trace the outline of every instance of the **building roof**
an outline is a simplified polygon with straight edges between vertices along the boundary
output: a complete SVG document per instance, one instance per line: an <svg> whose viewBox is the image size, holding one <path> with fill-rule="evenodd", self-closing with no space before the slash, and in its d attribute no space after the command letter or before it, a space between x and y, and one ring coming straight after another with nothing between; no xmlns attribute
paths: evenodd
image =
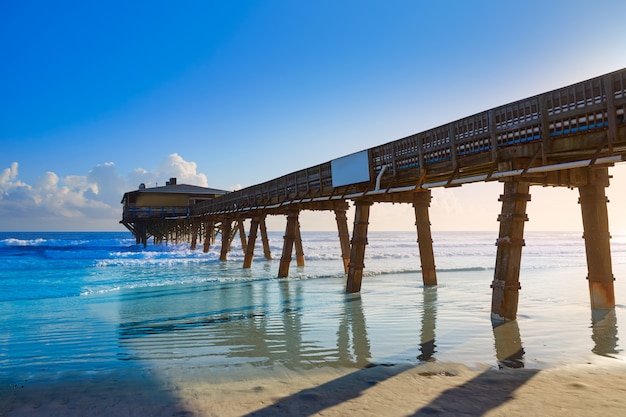
<svg viewBox="0 0 626 417"><path fill-rule="evenodd" d="M137 193L156 193L179 194L187 194L199 196L205 195L208 196L223 195L229 193L229 191L217 189L186 184L169 184L164 186L147 188L140 188L134 191L126 192L123 197L121 202L123 203L128 194Z"/></svg>
<svg viewBox="0 0 626 417"><path fill-rule="evenodd" d="M148 188L139 189L136 191L143 193L166 193L189 194L199 194L220 195L227 194L229 191L186 184L171 184L163 186Z"/></svg>

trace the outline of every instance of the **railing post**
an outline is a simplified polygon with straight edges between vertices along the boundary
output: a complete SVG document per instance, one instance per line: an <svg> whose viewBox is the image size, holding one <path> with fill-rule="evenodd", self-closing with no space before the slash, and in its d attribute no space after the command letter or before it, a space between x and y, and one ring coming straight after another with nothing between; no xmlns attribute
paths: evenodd
<svg viewBox="0 0 626 417"><path fill-rule="evenodd" d="M488 113L489 121L490 138L491 150L491 154L492 162L496 162L498 159L498 152L497 133L497 129L496 118L494 109L490 109Z"/></svg>
<svg viewBox="0 0 626 417"><path fill-rule="evenodd" d="M455 169L458 167L457 162L457 158L456 135L456 124L457 123L453 122L448 124L448 135L450 143L450 154L452 165Z"/></svg>
<svg viewBox="0 0 626 417"><path fill-rule="evenodd" d="M607 107L607 123L608 121L607 138L609 153L612 154L613 152L613 144L617 138L617 117L615 103L615 99L613 79L611 74L609 74L604 77L604 87L606 99Z"/></svg>

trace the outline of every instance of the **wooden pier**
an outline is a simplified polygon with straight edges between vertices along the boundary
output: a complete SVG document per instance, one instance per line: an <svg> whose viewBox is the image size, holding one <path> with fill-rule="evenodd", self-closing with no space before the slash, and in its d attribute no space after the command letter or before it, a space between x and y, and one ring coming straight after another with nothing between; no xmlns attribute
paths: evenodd
<svg viewBox="0 0 626 417"><path fill-rule="evenodd" d="M515 320L517 314L518 298L521 287L519 279L527 205L531 198L530 187L538 185L579 189L587 259L591 307L595 310L609 310L615 307L605 187L609 186L609 167L626 160L626 68L596 78L501 106L419 133L299 171L231 193L215 194L212 198L190 203L185 214L165 218L172 221L165 229L183 228L194 249L198 238L204 239L205 252L215 241L215 232L222 234L220 259L225 260L235 234L239 231L245 253L244 268L251 267L259 227L266 258L271 259L264 222L268 215L284 215L287 221L278 275L287 278L295 247L297 265L304 265L299 219L301 210L331 211L335 213L345 271L347 275L346 292L357 292L361 289L370 208L373 203L387 202L412 204L415 212L423 284L430 287L437 284L429 215L432 188L458 186L475 182L500 181L503 185L502 206L492 289L492 318L497 321ZM137 221L124 210L124 223L145 245L145 230L164 219ZM346 213L350 201L356 207L352 239L349 237ZM246 237L242 220L250 220L250 230Z"/></svg>

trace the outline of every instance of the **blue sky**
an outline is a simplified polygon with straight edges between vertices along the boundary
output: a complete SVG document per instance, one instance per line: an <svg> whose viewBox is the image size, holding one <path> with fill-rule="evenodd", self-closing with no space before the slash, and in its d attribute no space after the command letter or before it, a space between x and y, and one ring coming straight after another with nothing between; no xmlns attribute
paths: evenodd
<svg viewBox="0 0 626 417"><path fill-rule="evenodd" d="M493 1L322 1L277 1L89 2L3 2L0 6L0 145L0 230L120 230L121 196L142 182L152 186L175 176L184 182L226 189L250 185L452 121L492 107L626 67L626 3L620 0L499 2ZM433 229L497 229L499 183L433 191ZM576 191L533 188L527 229L580 230ZM372 229L413 229L409 207L382 205L373 209ZM614 213L626 207L626 171L618 166L609 195ZM306 215L302 228L332 229L332 217ZM612 213L611 224L626 232L626 220ZM567 205L566 215L549 215L554 205Z"/></svg>

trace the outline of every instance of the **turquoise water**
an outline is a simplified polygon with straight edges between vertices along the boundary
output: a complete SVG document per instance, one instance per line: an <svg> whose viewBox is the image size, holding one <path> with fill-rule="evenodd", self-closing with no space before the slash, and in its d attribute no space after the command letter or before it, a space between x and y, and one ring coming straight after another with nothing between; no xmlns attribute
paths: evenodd
<svg viewBox="0 0 626 417"><path fill-rule="evenodd" d="M0 233L0 377L12 379L55 379L67 375L104 373L119 369L215 368L224 369L237 367L270 368L276 364L296 370L322 366L362 367L374 364L418 363L426 361L458 362L471 366L520 366L539 368L609 359L617 363L626 360L620 326L626 319L626 236L614 236L612 242L617 308L605 316L592 318L587 287L584 248L580 233L527 233L523 256L518 320L493 329L489 315L497 232L433 233L439 286L427 289L422 286L415 232L370 232L365 262L366 268L361 294L347 296L337 232L303 232L306 267L291 266L289 279L276 279L283 233L269 234L274 261L266 261L259 246L251 270L242 269L242 248L235 242L227 262L219 262L219 245L205 254L186 245L138 246L129 233Z"/></svg>

